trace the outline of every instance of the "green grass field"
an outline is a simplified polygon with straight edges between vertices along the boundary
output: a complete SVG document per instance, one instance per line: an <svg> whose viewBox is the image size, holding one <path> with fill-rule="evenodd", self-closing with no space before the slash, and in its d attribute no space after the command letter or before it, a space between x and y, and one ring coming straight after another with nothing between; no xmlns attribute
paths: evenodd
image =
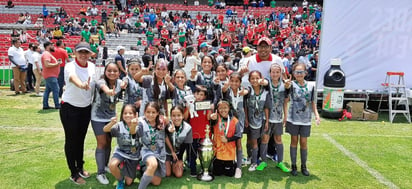
<svg viewBox="0 0 412 189"><path fill-rule="evenodd" d="M226 177L218 177L212 182L207 183L198 181L190 177L187 170L182 178L165 178L159 187L148 187L152 188L180 188L184 189L211 188L238 188L242 189L265 188L412 188L412 145L408 142L412 141L412 125L407 123L402 116L397 117L394 124L388 123L387 113L382 113L378 121L342 121L322 119L321 125L312 127L312 135L309 139L309 153L307 166L311 172L311 176L305 177L300 174L295 177L277 170L274 162L269 162L269 166L263 171L248 172L247 167L243 167L243 175L241 179L237 179ZM92 175L84 186L75 186L68 178L70 174L66 164L64 153L64 135L57 110L41 110L42 97L36 97L30 94L14 96L12 91L0 90L0 163L0 188L58 188L115 188L115 178L108 174L110 184L106 186L99 184L95 178L97 169L94 158L94 151L96 144L93 132L90 126L86 139L85 154L85 167ZM286 133L283 138L285 146L285 162L290 168L289 146L290 138ZM127 188L137 188L138 180L132 186ZM300 167L300 158L298 154L298 167Z"/></svg>

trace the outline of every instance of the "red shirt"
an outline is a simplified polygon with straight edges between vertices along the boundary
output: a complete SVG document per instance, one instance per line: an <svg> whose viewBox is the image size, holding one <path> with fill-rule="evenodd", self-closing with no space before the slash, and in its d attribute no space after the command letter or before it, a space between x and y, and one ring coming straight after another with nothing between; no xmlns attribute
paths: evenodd
<svg viewBox="0 0 412 189"><path fill-rule="evenodd" d="M306 34L311 34L313 30L313 26L311 25L307 25L305 28Z"/></svg>
<svg viewBox="0 0 412 189"><path fill-rule="evenodd" d="M156 27L159 28L160 28L164 25L162 21L160 20L158 20L156 24Z"/></svg>
<svg viewBox="0 0 412 189"><path fill-rule="evenodd" d="M41 57L41 60L43 69L42 74L44 79L51 78L49 77L53 77L57 78L59 76L60 68L59 66L50 67L46 67L45 65L45 61L47 60L51 63L53 64L57 63L57 59L49 52L45 50Z"/></svg>
<svg viewBox="0 0 412 189"><path fill-rule="evenodd" d="M220 20L222 24L224 23L223 20L224 20L224 16L221 14L219 15L218 16L218 20Z"/></svg>
<svg viewBox="0 0 412 189"><path fill-rule="evenodd" d="M227 24L228 30L231 32L235 32L236 29L235 24L234 24L230 22L230 23Z"/></svg>
<svg viewBox="0 0 412 189"><path fill-rule="evenodd" d="M190 119L190 124L192 127L192 133L193 139L205 138L205 133L206 125L210 124L209 123L209 119L208 121L207 114L211 111L209 110L199 110L198 112L197 110L198 116Z"/></svg>
<svg viewBox="0 0 412 189"><path fill-rule="evenodd" d="M57 59L62 59L62 65L61 63L60 67L64 67L65 65L65 63L68 58L68 56L67 51L61 48L57 47L55 47L55 52L51 52L51 56L52 55Z"/></svg>
<svg viewBox="0 0 412 189"><path fill-rule="evenodd" d="M254 33L253 29L252 28L248 28L250 29L247 29L247 38L250 42L252 40Z"/></svg>
<svg viewBox="0 0 412 189"><path fill-rule="evenodd" d="M206 36L202 34L201 33L198 37L198 43L199 45L203 43L206 39Z"/></svg>
<svg viewBox="0 0 412 189"><path fill-rule="evenodd" d="M200 21L201 19L202 21L202 17L199 13L196 17L196 19Z"/></svg>
<svg viewBox="0 0 412 189"><path fill-rule="evenodd" d="M220 39L221 43L221 47L230 47L231 45L232 40L230 36L228 35L222 35Z"/></svg>
<svg viewBox="0 0 412 189"><path fill-rule="evenodd" d="M165 28L161 30L161 34L162 38L169 39L169 31Z"/></svg>
<svg viewBox="0 0 412 189"><path fill-rule="evenodd" d="M263 32L264 31L266 27L265 22L264 24L263 22L259 24L257 28L257 32Z"/></svg>

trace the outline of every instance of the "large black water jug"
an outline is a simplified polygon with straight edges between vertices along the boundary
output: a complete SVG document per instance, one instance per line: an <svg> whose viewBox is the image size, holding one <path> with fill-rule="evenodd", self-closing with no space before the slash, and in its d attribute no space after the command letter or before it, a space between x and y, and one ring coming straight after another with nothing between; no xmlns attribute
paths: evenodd
<svg viewBox="0 0 412 189"><path fill-rule="evenodd" d="M331 65L330 69L325 73L324 78L324 84L323 95L322 116L328 118L340 118L342 114L344 95L345 79L345 75L343 71L340 66L341 64L341 59L331 59L330 63Z"/></svg>

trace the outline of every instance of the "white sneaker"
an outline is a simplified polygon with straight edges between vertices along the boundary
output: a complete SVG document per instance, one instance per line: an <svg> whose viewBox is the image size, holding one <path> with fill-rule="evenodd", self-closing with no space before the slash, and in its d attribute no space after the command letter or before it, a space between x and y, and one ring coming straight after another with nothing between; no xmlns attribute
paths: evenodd
<svg viewBox="0 0 412 189"><path fill-rule="evenodd" d="M105 174L98 174L96 177L96 178L100 183L105 185L109 184L109 180L107 178Z"/></svg>
<svg viewBox="0 0 412 189"><path fill-rule="evenodd" d="M251 164L251 159L249 158L243 158L242 161L243 165L246 166Z"/></svg>
<svg viewBox="0 0 412 189"><path fill-rule="evenodd" d="M235 172L235 176L233 177L237 178L241 178L242 172L243 171L239 168L236 168Z"/></svg>
<svg viewBox="0 0 412 189"><path fill-rule="evenodd" d="M37 93L36 96L41 97L43 96L43 93L39 92L41 93Z"/></svg>
<svg viewBox="0 0 412 189"><path fill-rule="evenodd" d="M248 171L252 171L251 172L256 170L257 164L253 163L253 165L252 163L248 170Z"/></svg>
<svg viewBox="0 0 412 189"><path fill-rule="evenodd" d="M110 173L111 174L110 168L106 166L105 169L106 173Z"/></svg>

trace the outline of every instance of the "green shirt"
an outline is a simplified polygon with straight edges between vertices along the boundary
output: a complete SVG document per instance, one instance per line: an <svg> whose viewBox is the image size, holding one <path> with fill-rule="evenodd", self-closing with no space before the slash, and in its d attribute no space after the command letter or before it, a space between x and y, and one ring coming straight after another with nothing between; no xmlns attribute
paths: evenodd
<svg viewBox="0 0 412 189"><path fill-rule="evenodd" d="M104 33L102 29L99 29L98 32L100 40L103 40L104 38Z"/></svg>
<svg viewBox="0 0 412 189"><path fill-rule="evenodd" d="M146 34L148 42L149 41L153 41L154 39L154 33L151 31L147 31Z"/></svg>
<svg viewBox="0 0 412 189"><path fill-rule="evenodd" d="M96 26L98 22L98 21L94 19L94 20L91 21L91 24L92 26Z"/></svg>
<svg viewBox="0 0 412 189"><path fill-rule="evenodd" d="M179 36L183 35L185 37L179 37L179 42L185 42L186 41L185 32L179 32L178 35Z"/></svg>
<svg viewBox="0 0 412 189"><path fill-rule="evenodd" d="M310 16L313 12L314 14L314 7L313 6L309 6L309 14Z"/></svg>
<svg viewBox="0 0 412 189"><path fill-rule="evenodd" d="M73 53L72 49L69 47L65 47L65 49L69 56L67 57L72 58L71 54Z"/></svg>
<svg viewBox="0 0 412 189"><path fill-rule="evenodd" d="M84 30L82 30L81 34L82 38L84 38L86 42L89 42L91 35L90 31L87 31L87 32Z"/></svg>
<svg viewBox="0 0 412 189"><path fill-rule="evenodd" d="M317 30L321 30L321 21L318 21L316 25L317 25Z"/></svg>
<svg viewBox="0 0 412 189"><path fill-rule="evenodd" d="M308 18L308 14L307 13L303 13L302 16L302 20L306 20Z"/></svg>
<svg viewBox="0 0 412 189"><path fill-rule="evenodd" d="M276 4L276 0L275 2L274 0L270 2L270 4L271 8L275 8Z"/></svg>
<svg viewBox="0 0 412 189"><path fill-rule="evenodd" d="M214 5L214 1L212 0L208 0L208 4L209 6L213 6Z"/></svg>
<svg viewBox="0 0 412 189"><path fill-rule="evenodd" d="M136 22L135 25L136 28L138 28L142 25L141 24L140 22Z"/></svg>
<svg viewBox="0 0 412 189"><path fill-rule="evenodd" d="M81 18L80 22L82 23L86 23L87 21L87 19L83 17L84 18Z"/></svg>
<svg viewBox="0 0 412 189"><path fill-rule="evenodd" d="M143 45L142 44L141 40L138 40L137 42L137 46Z"/></svg>
<svg viewBox="0 0 412 189"><path fill-rule="evenodd" d="M97 43L96 43L94 44L90 44L91 50L95 53L99 52L97 51L98 45Z"/></svg>

